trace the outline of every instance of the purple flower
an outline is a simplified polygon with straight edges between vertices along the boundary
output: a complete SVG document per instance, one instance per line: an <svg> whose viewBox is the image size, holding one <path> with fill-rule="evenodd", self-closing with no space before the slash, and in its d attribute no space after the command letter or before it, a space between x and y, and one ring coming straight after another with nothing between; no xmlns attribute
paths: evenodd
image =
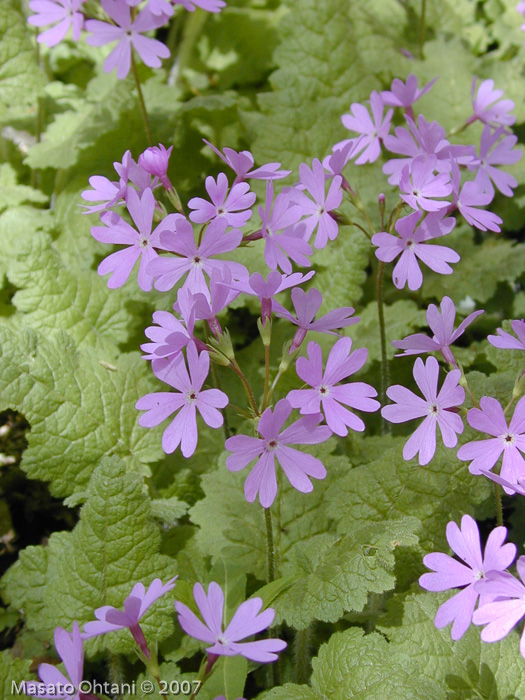
<svg viewBox="0 0 525 700"><path fill-rule="evenodd" d="M353 139L346 139L334 145L332 149L332 155L324 157L323 166L328 173L332 176L338 175L342 177L342 188L353 194L353 191L350 185L343 175L343 170L351 159L359 150L360 137Z"/></svg>
<svg viewBox="0 0 525 700"><path fill-rule="evenodd" d="M439 211L436 215L429 214L425 220L425 226L416 227L421 217L421 212L417 211L398 220L395 227L399 237L388 233L382 232L375 234L372 238L372 243L378 247L375 253L377 258L384 262L392 262L396 257L401 256L393 271L393 280L396 287L401 290L407 283L410 290L414 291L421 287L423 280L423 276L417 260L419 259L434 271L440 274L451 274L453 270L448 263L455 263L459 261L460 257L454 250L448 247L436 245L426 245L427 242L443 234L443 230L439 230L441 226L449 227L447 233L452 229L455 223L454 218L441 219Z"/></svg>
<svg viewBox="0 0 525 700"><path fill-rule="evenodd" d="M195 452L198 438L196 412L198 410L205 423L212 428L219 428L223 423L223 417L219 410L228 404L228 396L218 389L201 390L208 375L210 363L208 352L203 352L199 355L194 342L187 345L187 358L189 373L182 356L180 362L171 364L169 372L163 373L162 380L177 390L177 393L169 392L157 392L148 394L138 400L135 406L138 410L147 411L139 419L139 424L143 427L150 428L158 425L175 412L179 412L164 431L162 439L162 448L168 454L172 454L180 444L183 457L189 457Z"/></svg>
<svg viewBox="0 0 525 700"><path fill-rule="evenodd" d="M358 165L378 160L381 150L381 141L389 133L393 109L389 109L384 117L384 103L380 94L373 90L370 96L370 102L372 114L372 119L365 105L354 102L351 106L352 115L346 114L342 116L342 123L348 129L362 135L358 148L355 152L363 151L355 161Z"/></svg>
<svg viewBox="0 0 525 700"><path fill-rule="evenodd" d="M477 625L488 625L481 632L481 639L485 642L494 642L503 639L517 624L525 614L525 556L520 556L515 564L521 581L507 572L494 572L484 581L477 584L483 595L491 596L491 601L480 606L473 614L473 622ZM520 654L525 658L525 629L520 640Z"/></svg>
<svg viewBox="0 0 525 700"><path fill-rule="evenodd" d="M415 75L411 74L406 78L406 83L395 77L391 85L391 91L384 91L380 93L385 105L393 107L402 107L409 108L417 100L431 89L437 80L437 77L430 81L427 85L420 89L418 87L418 79Z"/></svg>
<svg viewBox="0 0 525 700"><path fill-rule="evenodd" d="M84 700L95 696L88 696L80 692L80 685L83 679L83 671L84 659L83 644L78 622L74 621L72 635L59 626L54 629L54 642L57 653L64 663L68 676L64 675L56 666L46 663L39 664L38 673L42 683L23 681L23 691L26 695L44 698L55 698L59 700ZM57 691L60 687L62 694Z"/></svg>
<svg viewBox="0 0 525 700"><path fill-rule="evenodd" d="M127 202L129 212L138 230L135 229L114 212L107 212L101 215L101 220L104 226L91 228L91 233L97 241L110 244L122 244L128 247L111 254L101 262L98 268L98 275L104 275L112 273L108 281L107 286L112 289L120 287L126 282L136 262L140 257L140 264L138 274L138 283L140 288L145 291L151 291L153 279L146 269L148 264L158 257L155 248L163 248L160 239L161 234L170 231L175 225L176 215L168 215L157 226L153 232L151 231L155 204L155 200L151 190L147 189L140 198L135 190L129 190Z"/></svg>
<svg viewBox="0 0 525 700"><path fill-rule="evenodd" d="M148 0L148 8L150 12L155 15L163 16L165 19L162 21L167 21L171 16L172 18L174 12L172 4L169 0ZM127 0L129 5L134 6L140 4L140 0Z"/></svg>
<svg viewBox="0 0 525 700"><path fill-rule="evenodd" d="M171 190L173 187L167 176L169 161L173 146L170 146L168 150L161 144L157 147L150 147L140 155L138 161L139 165L143 170L152 175L159 178L163 186L167 190Z"/></svg>
<svg viewBox="0 0 525 700"><path fill-rule="evenodd" d="M182 4L186 10L193 12L196 8L200 8L206 11L213 13L218 13L226 6L226 2L223 0L173 0L175 4Z"/></svg>
<svg viewBox="0 0 525 700"><path fill-rule="evenodd" d="M118 182L111 181L107 178L103 176L93 176L89 178L89 183L92 189L83 191L80 195L84 200L94 202L102 202L93 206L80 205L87 210L82 212L84 214L90 214L104 210L108 210L115 206L125 203L125 198L127 191L127 183L122 181Z"/></svg>
<svg viewBox="0 0 525 700"><path fill-rule="evenodd" d="M175 233L164 234L161 238L163 249L175 253L174 257L166 257L158 258L149 266L148 271L155 279L155 288L160 291L169 291L183 276L188 275L183 285L194 293L202 293L209 299L209 291L205 281L204 272L209 278L214 269L221 270L229 269L233 277L238 279L248 275L247 268L236 262L213 259L217 256L235 250L239 245L242 239L242 233L238 230L233 230L226 233L227 223L224 219L216 219L208 226L199 245L196 245L192 226L183 216L175 214Z"/></svg>
<svg viewBox="0 0 525 700"><path fill-rule="evenodd" d="M468 470L474 474L479 474L483 471L492 469L503 452L501 476L511 484L518 484L520 479L525 478L525 463L520 452L525 452L525 397L522 397L516 406L513 416L508 426L502 407L496 399L491 397L482 397L480 401L480 408L471 408L467 415L467 420L470 426L474 429L492 436L488 439L466 443L459 449L457 455L460 460L468 461L472 460ZM514 493L510 489L505 488L506 493Z"/></svg>
<svg viewBox="0 0 525 700"><path fill-rule="evenodd" d="M476 180L482 189L488 194L494 195L494 189L492 182L502 194L509 197L513 196L512 188L517 187L518 182L511 174L494 167L500 165L514 164L521 159L522 153L517 150L512 151L518 140L515 135L507 135L500 141L501 137L505 132L503 127L492 131L491 127L486 125L481 136L479 158L474 165L469 166L470 170L477 169Z"/></svg>
<svg viewBox="0 0 525 700"><path fill-rule="evenodd" d="M489 599L486 595L485 580L481 596L477 589L476 583L495 572L501 572L510 566L516 555L516 545L509 543L503 544L507 534L506 527L496 527L489 535L483 557L482 553L479 532L476 522L468 515L463 515L460 529L455 522L449 522L446 530L447 540L452 550L464 563L459 562L445 553L434 553L426 555L423 560L424 565L435 572L421 575L419 582L424 589L435 592L458 588L462 589L440 607L436 613L435 626L439 629L453 622L451 635L453 640L459 640L467 630L472 620L475 606L480 597L480 607Z"/></svg>
<svg viewBox="0 0 525 700"><path fill-rule="evenodd" d="M239 435L226 439L225 448L234 453L227 458L226 465L230 471L240 471L256 458L256 464L245 481L244 492L248 502L253 502L259 493L260 504L265 508L271 507L277 492L277 485L275 467L276 458L291 485L301 493L309 493L314 489L309 477L324 479L327 471L321 461L314 457L289 447L290 444L316 444L324 442L331 436L332 432L328 427L318 425L323 418L320 413L307 415L297 421L281 432L282 427L291 414L292 408L288 400L282 399L276 405L274 410L267 408L262 415L256 428L261 438Z"/></svg>
<svg viewBox="0 0 525 700"><path fill-rule="evenodd" d="M468 123L477 120L494 127L502 126L509 126L515 123L515 117L509 113L516 105L510 100L499 100L503 95L503 90L494 90L494 81L491 79L483 81L478 88L477 95L475 94L477 78L474 77L472 85L472 102L474 114L469 118Z"/></svg>
<svg viewBox="0 0 525 700"><path fill-rule="evenodd" d="M452 184L447 173L434 174L438 158L432 156L419 156L413 159L410 165L406 165L402 170L399 185L401 192L401 199L414 209L422 209L429 212L438 211L448 206L448 202L440 201L435 201L435 197L447 197L452 191Z"/></svg>
<svg viewBox="0 0 525 700"><path fill-rule="evenodd" d="M268 181L266 185L266 199L264 208L259 206L259 214L262 220L262 226L260 234L265 241L265 250L264 255L265 261L270 269L275 270L278 266L287 274L292 273L292 266L290 262L290 258L298 265L309 267L310 262L307 256L312 254L312 248L304 238L304 225L296 226L302 215L302 208L292 203L288 192L282 192L273 200L273 181Z"/></svg>
<svg viewBox="0 0 525 700"><path fill-rule="evenodd" d="M338 225L330 213L341 204L343 194L341 189L342 177L338 175L334 176L326 194L325 190L326 174L321 162L315 158L311 169L304 163L299 166L300 183L304 186L309 194L313 197L313 201L301 190L293 188L289 190L290 199L302 208L302 213L305 218L302 223L305 227L304 239L308 240L317 227L317 233L315 238L314 247L318 249L324 248L329 240L334 240L338 234Z"/></svg>
<svg viewBox="0 0 525 700"><path fill-rule="evenodd" d="M216 270L212 271L210 282L211 300L200 293L194 295L194 311L196 320L206 320L210 329L216 337L220 337L224 333L216 316L222 311L241 293L233 287L231 275L228 269L221 271Z"/></svg>
<svg viewBox="0 0 525 700"><path fill-rule="evenodd" d="M275 295L287 289L298 285L303 284L314 276L315 272L311 271L305 275L299 273L295 273L288 275L283 275L277 271L271 271L267 276L267 280L259 273L254 273L248 278L244 278L236 282L232 282L232 287L240 292L258 297L261 302L261 316L264 321L271 318L272 308L272 300Z"/></svg>
<svg viewBox="0 0 525 700"><path fill-rule="evenodd" d="M255 193L250 192L249 184L243 182L234 184L228 194L228 177L223 173L219 173L216 181L210 175L206 179L205 186L210 198L211 202L199 197L193 198L188 202L188 207L193 210L189 216L190 220L196 223L206 223L218 217L225 219L230 227L243 227L252 216L252 212L249 208L254 204L256 197Z"/></svg>
<svg viewBox="0 0 525 700"><path fill-rule="evenodd" d="M238 152L230 148L224 148L222 152L205 139L202 140L236 173L236 177L235 184L246 179L258 179L267 180L280 179L289 175L292 172L288 170L279 170L281 163L269 163L253 170L254 160L252 154L248 151L244 151Z"/></svg>
<svg viewBox="0 0 525 700"><path fill-rule="evenodd" d="M39 43L43 43L49 46L54 46L64 39L70 27L72 28L72 34L74 42L79 40L84 21L84 17L81 11L81 7L86 0L31 0L29 3L29 9L36 13L28 18L28 24L39 27L51 24L57 25L38 35L37 40Z"/></svg>
<svg viewBox="0 0 525 700"><path fill-rule="evenodd" d="M388 388L386 394L395 404L383 407L381 411L383 418L394 423L400 423L424 416L423 421L405 444L403 454L404 460L409 460L419 453L419 465L427 465L434 456L436 448L436 424L439 426L445 447L454 448L457 443L457 434L463 433L463 424L460 416L451 410L462 405L465 397L465 391L458 383L461 376L460 370L452 370L446 376L441 389L438 394L439 365L435 357L429 356L424 364L421 358L416 359L413 370L413 375L420 390L424 397L423 399L401 385L395 385Z"/></svg>
<svg viewBox="0 0 525 700"><path fill-rule="evenodd" d="M497 232L501 231L499 224L503 223L501 218L492 212L480 209L477 207L485 206L491 202L494 195L487 192L482 189L481 180L468 181L464 183L460 193L459 194L460 176L458 165L454 164L453 171L453 180L454 192L453 190L454 203L450 208L457 208L469 224L483 231L490 230Z"/></svg>
<svg viewBox="0 0 525 700"><path fill-rule="evenodd" d="M95 610L97 621L89 622L84 625L84 631L81 636L84 640L110 632L122 629L129 628L132 635L141 650L147 658L151 658L144 635L139 622L148 609L160 598L175 587L175 581L179 577L175 576L163 585L161 579L157 578L150 584L147 590L141 582L135 584L131 592L124 602L123 611L109 605L103 606Z"/></svg>
<svg viewBox="0 0 525 700"><path fill-rule="evenodd" d="M440 303L441 313L435 304L429 304L426 316L428 324L434 334L431 339L426 335L421 333L409 335L405 339L391 342L393 346L404 351L403 355L412 355L430 352L440 351L447 362L458 367L449 346L461 336L477 316L485 312L481 310L473 312L462 321L456 330L454 330L456 311L454 302L446 295Z"/></svg>
<svg viewBox="0 0 525 700"><path fill-rule="evenodd" d="M516 338L509 333L500 328L497 329L497 335L489 335L488 338L489 343L498 348L502 349L521 350L525 350L525 321L523 320L512 320L511 325L512 329L518 338Z"/></svg>
<svg viewBox="0 0 525 700"><path fill-rule="evenodd" d="M116 69L119 80L125 78L129 72L131 65L131 58L132 46L136 50L144 63L150 67L157 68L161 66L161 58L167 58L171 55L169 49L161 42L143 35L143 33L157 28L163 25L165 21L163 16L156 16L149 11L147 7L140 11L136 18L132 22L130 8L124 0L101 0L101 6L114 23L111 24L97 20L88 20L85 24L86 30L94 34L86 39L87 43L96 46L100 46L117 41L117 46L113 49L104 62L104 71L108 73Z"/></svg>
<svg viewBox="0 0 525 700"><path fill-rule="evenodd" d="M276 612L270 607L261 612L263 602L261 598L255 597L243 602L238 608L223 632L224 604L224 595L220 586L214 582L210 582L207 595L201 583L196 583L193 589L195 601L202 616L203 622L184 604L177 601L175 605L181 627L189 635L210 645L206 650L212 656L230 656L241 655L250 660L261 663L271 662L277 660L277 654L287 646L284 641L276 639L265 639L249 642L240 641L271 627Z"/></svg>
<svg viewBox="0 0 525 700"><path fill-rule="evenodd" d="M274 302L276 316L285 318L298 327L290 348L290 354L294 352L302 343L308 331L316 331L334 335L336 329L352 325L360 321L358 317L350 318L354 312L353 307L343 307L335 309L314 321L316 315L322 303L322 294L315 287L307 292L299 288L294 288L291 293L291 297L296 313L296 318L278 302Z"/></svg>
<svg viewBox="0 0 525 700"><path fill-rule="evenodd" d="M376 390L368 384L361 382L338 384L357 371L366 363L368 351L363 348L351 352L352 340L346 337L336 341L329 354L324 374L323 370L322 353L320 346L313 341L308 344L308 359L304 357L297 358L296 371L299 377L313 389L292 390L288 394L287 399L293 408L299 408L302 415L323 412L328 426L335 434L343 437L348 434L348 428L357 431L362 431L366 428L364 422L341 404L363 411L372 412L380 408L379 402L373 399L377 394Z"/></svg>

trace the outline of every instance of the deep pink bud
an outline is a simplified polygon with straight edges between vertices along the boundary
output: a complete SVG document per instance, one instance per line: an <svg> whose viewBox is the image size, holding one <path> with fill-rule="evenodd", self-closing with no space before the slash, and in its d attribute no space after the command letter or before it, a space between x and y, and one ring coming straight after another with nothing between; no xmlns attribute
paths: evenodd
<svg viewBox="0 0 525 700"><path fill-rule="evenodd" d="M167 176L167 172L170 156L173 146L167 149L161 144L157 147L149 147L139 157L138 163L144 170L152 175L157 176L161 181L166 190L174 189Z"/></svg>

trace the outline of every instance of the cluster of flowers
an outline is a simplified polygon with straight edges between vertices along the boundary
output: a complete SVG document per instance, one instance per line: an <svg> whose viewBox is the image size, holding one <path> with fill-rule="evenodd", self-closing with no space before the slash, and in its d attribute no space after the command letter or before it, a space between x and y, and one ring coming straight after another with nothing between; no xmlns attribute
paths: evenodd
<svg viewBox="0 0 525 700"><path fill-rule="evenodd" d="M39 665L38 671L41 682L24 681L24 692L28 695L38 697L53 697L74 700L96 700L95 696L82 693L84 657L84 640L128 627L140 651L140 655L148 669L158 678L157 660L153 658L139 621L156 601L174 588L177 576L163 584L157 577L146 590L142 583L137 583L123 603L123 611L107 605L93 611L97 620L86 624L82 633L78 623L74 621L72 633L60 627L56 628L54 634L55 648L64 665L69 678L53 665L43 663ZM204 675L208 675L219 657L241 655L255 663L266 663L276 661L278 653L287 646L283 640L267 638L249 642L239 641L258 634L272 625L276 612L270 607L262 611L263 601L257 597L251 598L240 605L224 630L224 594L217 582L210 582L207 594L200 582L194 585L194 599L202 620L184 603L174 602L181 627L187 634L207 644L207 662ZM215 700L225 700L220 696Z"/></svg>
<svg viewBox="0 0 525 700"><path fill-rule="evenodd" d="M170 57L170 51L163 43L144 34L165 26L174 14L174 5L182 5L187 11L193 11L198 8L214 13L220 12L227 4L222 0L144 0L100 0L101 9L104 14L104 20L87 17L85 4L88 0L30 0L29 7L34 14L27 19L29 23L38 27L54 25L37 36L38 43L54 46L63 40L71 27L73 40L78 41L84 28L89 34L85 42L94 46L102 46L116 42L115 46L104 62L104 70L108 73L115 69L119 79L125 78L131 70L132 48L147 66L157 68L161 66L161 60Z"/></svg>

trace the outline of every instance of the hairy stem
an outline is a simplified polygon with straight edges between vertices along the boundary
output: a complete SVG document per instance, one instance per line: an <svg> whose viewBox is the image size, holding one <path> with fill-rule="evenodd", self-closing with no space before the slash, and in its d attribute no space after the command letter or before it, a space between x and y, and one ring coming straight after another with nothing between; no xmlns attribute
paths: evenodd
<svg viewBox="0 0 525 700"><path fill-rule="evenodd" d="M298 684L308 684L311 673L311 651L313 631L313 626L312 624L305 629L296 631L293 648L295 664L295 676L294 681Z"/></svg>
<svg viewBox="0 0 525 700"><path fill-rule="evenodd" d="M389 381L389 376L386 346L386 335L384 313L383 290L383 286L385 263L381 260L379 263L376 282L376 291L378 311L378 318L380 334L381 356L381 403L385 404L386 391ZM384 420L382 422L384 433L386 429L386 424Z"/></svg>
<svg viewBox="0 0 525 700"><path fill-rule="evenodd" d="M270 346L266 345L264 346L265 352L265 378L263 399L261 411L262 412L266 409L268 402L269 382L270 360Z"/></svg>
<svg viewBox="0 0 525 700"><path fill-rule="evenodd" d="M421 0L420 20L419 25L419 55L420 59L423 59L423 49L425 41L425 30L426 24L425 20L426 10L426 0Z"/></svg>
<svg viewBox="0 0 525 700"><path fill-rule="evenodd" d="M142 91L133 52L132 49L131 56L131 67L137 92L139 105L144 125L148 146L152 146L153 142L150 124Z"/></svg>
<svg viewBox="0 0 525 700"><path fill-rule="evenodd" d="M502 507L501 488L499 484L495 482L493 482L496 509L497 525L502 527L503 523L503 512Z"/></svg>
<svg viewBox="0 0 525 700"><path fill-rule="evenodd" d="M254 412L254 415L259 416L260 414L256 400L252 389L246 377L239 366L236 360L233 360L229 365L232 369L240 378L246 393L247 397L252 408Z"/></svg>
<svg viewBox="0 0 525 700"><path fill-rule="evenodd" d="M266 530L267 548L268 576L268 584L275 580L275 552L272 520L270 508L264 508Z"/></svg>

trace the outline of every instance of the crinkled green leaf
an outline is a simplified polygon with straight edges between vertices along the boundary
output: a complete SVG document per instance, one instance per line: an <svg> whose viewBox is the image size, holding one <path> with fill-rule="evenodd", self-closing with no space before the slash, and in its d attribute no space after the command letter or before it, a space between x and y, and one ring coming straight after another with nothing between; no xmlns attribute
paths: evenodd
<svg viewBox="0 0 525 700"><path fill-rule="evenodd" d="M30 681L32 675L29 669L31 665L31 660L27 660L14 657L8 649L0 653L0 693L3 700L18 700L21 696L15 688L20 688L21 681Z"/></svg>
<svg viewBox="0 0 525 700"><path fill-rule="evenodd" d="M183 516L188 511L189 505L175 497L160 499L155 499L151 501L152 516L164 523L166 526L171 527L176 524L177 520Z"/></svg>
<svg viewBox="0 0 525 700"><path fill-rule="evenodd" d="M102 456L114 453L124 458L130 468L148 472L146 465L162 457L159 429L147 430L138 425L138 414L134 407L138 398L152 390L156 383L150 369L137 353L123 354L116 360L106 364L89 349L78 353L66 333L49 340L29 331L15 331L0 325L1 368L0 381L1 407L16 409L25 416L31 425L27 448L23 456L22 467L30 477L52 482L50 488L55 495L63 497L75 493L82 495L94 469Z"/></svg>
<svg viewBox="0 0 525 700"><path fill-rule="evenodd" d="M399 654L395 656L391 653L391 647L383 637L376 633L365 635L362 629L353 628L333 634L329 641L321 647L318 657L312 660L313 672L311 682L311 687L288 684L273 690L264 696L264 700L347 700L354 698L364 700L430 700L445 700L445 695L408 667L409 660L406 656Z"/></svg>
<svg viewBox="0 0 525 700"><path fill-rule="evenodd" d="M94 619L93 610L106 604L120 608L135 583L141 581L146 587L155 578L161 578L164 582L175 574L175 565L172 559L159 554L160 534L151 516L150 500L144 490L143 479L139 473L127 471L126 464L114 457L102 461L94 473L88 488L87 500L81 512L80 520L72 533L53 534L48 545L53 548L53 557L48 559L41 554L43 547L30 548L28 557L24 557L8 572L3 581L3 587L8 599L12 599L14 604L25 609L31 628L51 633L56 625L70 629L75 619L80 625ZM173 629L170 613L172 603L167 593L140 622L146 636L151 641L165 639ZM91 653L107 649L115 653L132 653L134 643L128 629L123 631L94 638L87 647ZM42 594L42 603L31 598L34 581L28 589L25 581L37 573L40 580L38 587Z"/></svg>
<svg viewBox="0 0 525 700"><path fill-rule="evenodd" d="M28 186L18 184L16 172L9 163L0 164L0 212L9 207L17 206L21 204L30 203L42 204L48 201L47 196L38 190Z"/></svg>

